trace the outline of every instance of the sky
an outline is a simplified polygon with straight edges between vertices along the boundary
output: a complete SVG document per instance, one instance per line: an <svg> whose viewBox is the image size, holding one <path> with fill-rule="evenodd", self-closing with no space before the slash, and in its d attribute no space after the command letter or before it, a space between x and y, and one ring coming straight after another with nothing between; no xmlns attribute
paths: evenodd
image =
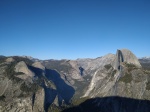
<svg viewBox="0 0 150 112"><path fill-rule="evenodd" d="M115 54L117 49L125 48L129 49L138 57L150 56L150 0L0 0L0 55L10 56L17 55L25 55L30 56L41 59L66 59L89 58L94 58L106 55L106 54L111 53Z"/></svg>

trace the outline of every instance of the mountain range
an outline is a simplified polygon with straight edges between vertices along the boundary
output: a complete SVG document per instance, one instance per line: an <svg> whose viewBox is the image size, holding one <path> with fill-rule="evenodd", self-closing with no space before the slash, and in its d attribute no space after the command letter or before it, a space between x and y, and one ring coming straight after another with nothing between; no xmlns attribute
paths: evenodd
<svg viewBox="0 0 150 112"><path fill-rule="evenodd" d="M126 112L150 112L150 58L147 57L138 59L130 50L126 49L118 49L116 54L110 54L93 59L87 58L83 59L69 60L65 59L61 60L42 60L26 56L0 56L0 112L65 112Z"/></svg>

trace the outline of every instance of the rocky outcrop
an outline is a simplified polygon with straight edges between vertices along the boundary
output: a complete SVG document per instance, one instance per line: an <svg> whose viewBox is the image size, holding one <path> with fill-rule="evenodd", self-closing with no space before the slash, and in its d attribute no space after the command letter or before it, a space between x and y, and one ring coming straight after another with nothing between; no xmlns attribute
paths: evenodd
<svg viewBox="0 0 150 112"><path fill-rule="evenodd" d="M24 112L29 111L27 112L32 112L32 102L30 94L28 97L28 95L26 96L24 92L20 89L21 83L22 82L16 82L7 78L7 76L6 78L4 74L3 76L3 80L6 82L4 83L1 79L0 82L3 83L4 88L2 89L0 97L0 112ZM0 86L2 87L1 84Z"/></svg>
<svg viewBox="0 0 150 112"><path fill-rule="evenodd" d="M24 61L22 61L18 63L17 64L15 67L15 72L22 73L24 74L19 76L18 77L22 79L27 79L29 77L33 77L35 75L28 67Z"/></svg>
<svg viewBox="0 0 150 112"><path fill-rule="evenodd" d="M6 61L7 62L12 63L10 62L14 62L14 59L10 57L11 58L7 58Z"/></svg>
<svg viewBox="0 0 150 112"><path fill-rule="evenodd" d="M33 75L34 77L34 73L30 70L29 69L24 61L22 61L18 63L15 67L15 72L21 72L27 75L32 77Z"/></svg>
<svg viewBox="0 0 150 112"><path fill-rule="evenodd" d="M44 105L45 93L43 88L41 87L40 87L37 92L33 95L33 112L44 112Z"/></svg>
<svg viewBox="0 0 150 112"><path fill-rule="evenodd" d="M0 112L44 112L44 107L45 93L43 88L36 84L39 82L35 83L31 82L27 80L22 79L17 77L18 74L16 73L23 73L18 75L30 75L26 77L31 77L33 73L28 67L25 63L25 62L22 61L18 63L17 62L5 64L3 64L0 66L0 70L4 72L1 72L0 75ZM11 73L11 77L7 77L10 76ZM12 68L7 68L10 67ZM14 72L15 71L17 72Z"/></svg>
<svg viewBox="0 0 150 112"><path fill-rule="evenodd" d="M105 56L100 58L98 62L101 64L98 64L98 66L100 68L96 69L95 70L95 71L93 75L92 74L92 79L87 90L86 91L83 97L87 97L89 96L94 97L98 95L98 94L102 94L103 92L107 91L112 87L110 86L114 85L114 81L110 80L111 78L110 74L111 75L115 76L114 75L116 74L115 69L113 72L113 67L112 67L115 57L115 55L111 54L109 54ZM109 68L105 68L105 65L109 65ZM97 68L97 67L93 67L96 68ZM113 74L110 73L112 72Z"/></svg>
<svg viewBox="0 0 150 112"><path fill-rule="evenodd" d="M114 69L113 68L110 64L107 65L111 67L107 68L99 69L96 71L95 70L94 76L93 74L92 79L83 97L90 97L103 96L107 96L107 93L108 95L110 89L114 86L116 80L115 75L117 75L118 74L116 70Z"/></svg>
<svg viewBox="0 0 150 112"><path fill-rule="evenodd" d="M40 63L42 62L35 62L31 65L42 70L45 70L45 67Z"/></svg>
<svg viewBox="0 0 150 112"><path fill-rule="evenodd" d="M9 80L6 78L2 79L4 80L0 80L0 86L1 84L0 88L1 92L0 90L0 96L2 96L5 92L7 89L9 85Z"/></svg>
<svg viewBox="0 0 150 112"><path fill-rule="evenodd" d="M120 66L122 62L127 62L125 63L133 64L139 68L141 68L141 64L139 62L137 58L132 52L127 49L120 49L122 50L117 50L115 61L114 66L115 69L120 69Z"/></svg>

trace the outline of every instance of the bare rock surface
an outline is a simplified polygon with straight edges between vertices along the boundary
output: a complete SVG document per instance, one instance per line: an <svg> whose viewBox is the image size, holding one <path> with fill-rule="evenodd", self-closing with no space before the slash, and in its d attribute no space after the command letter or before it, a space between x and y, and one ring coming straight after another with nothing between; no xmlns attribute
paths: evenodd
<svg viewBox="0 0 150 112"><path fill-rule="evenodd" d="M132 108L128 109L128 105L126 101L135 101L136 106L135 106L133 102L133 107L137 107L139 108L141 112L149 112L147 107L148 101L143 101L144 100L150 100L150 71L149 62L147 58L141 59L138 60L136 56L128 49L120 49L122 50L117 50L116 54L109 54L93 59L88 58L84 59L70 60L42 60L31 58L25 57L19 57L15 56L10 58L5 57L0 59L0 112L48 112L48 110L55 111L61 110L61 108L66 108L75 101L79 102L83 99L90 98L94 98L97 100L91 100L95 102L96 107L101 107L98 109L103 109L104 112L108 112L112 110L115 112L120 112L120 110L127 112L131 111L140 112ZM142 108L137 105L140 104ZM112 97L116 95L118 97ZM145 102L141 104L140 102ZM99 105L103 105L102 107ZM103 104L100 103L103 102Z"/></svg>
<svg viewBox="0 0 150 112"><path fill-rule="evenodd" d="M34 98L35 96L34 101L33 108L33 112L44 112L44 104L45 94L44 89L40 87L37 92L36 91Z"/></svg>
<svg viewBox="0 0 150 112"><path fill-rule="evenodd" d="M24 61L22 61L18 63L15 67L15 72L21 72L25 74L26 74L27 77L33 77L35 75L28 67Z"/></svg>
<svg viewBox="0 0 150 112"><path fill-rule="evenodd" d="M31 65L33 66L40 69L45 70L45 67L40 63L42 62L35 62Z"/></svg>
<svg viewBox="0 0 150 112"><path fill-rule="evenodd" d="M10 62L8 63L13 62L14 62L14 59L12 58L8 58L7 57L6 62Z"/></svg>

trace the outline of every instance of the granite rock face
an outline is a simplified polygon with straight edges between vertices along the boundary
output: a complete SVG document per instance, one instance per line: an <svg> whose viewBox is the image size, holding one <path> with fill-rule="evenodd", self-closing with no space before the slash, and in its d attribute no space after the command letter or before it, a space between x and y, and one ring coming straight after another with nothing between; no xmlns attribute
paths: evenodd
<svg viewBox="0 0 150 112"><path fill-rule="evenodd" d="M24 61L22 61L18 63L17 64L15 67L15 72L20 72L26 74L27 77L33 77L34 75L34 74L28 67Z"/></svg>
<svg viewBox="0 0 150 112"><path fill-rule="evenodd" d="M42 62L35 62L31 65L34 67L38 68L42 70L45 70L45 67L40 63Z"/></svg>
<svg viewBox="0 0 150 112"><path fill-rule="evenodd" d="M7 58L6 61L6 62L10 62L10 63L14 61L14 59L10 57L11 58Z"/></svg>
<svg viewBox="0 0 150 112"><path fill-rule="evenodd" d="M119 62L126 62L127 63L136 65L137 67L141 68L141 64L139 62L137 58L130 50L126 49L120 49L122 50L117 50L116 57L115 62L116 60L115 64L116 64L115 68L116 70L118 66L117 65L121 63Z"/></svg>
<svg viewBox="0 0 150 112"><path fill-rule="evenodd" d="M141 67L141 65L138 60L137 58L130 50L126 49L121 49L122 54L124 59L124 62L130 63L136 65L137 67Z"/></svg>
<svg viewBox="0 0 150 112"><path fill-rule="evenodd" d="M116 56L113 64L112 65L110 61L110 64L105 65L103 69L98 69L93 76L90 84L88 88L83 97L97 97L114 96L131 97L129 98L143 99L145 96L145 94L148 94L147 85L148 82L149 84L149 74L145 73L146 72L142 69L140 64L138 60L132 52L126 49L121 49L123 50L117 50Z"/></svg>
<svg viewBox="0 0 150 112"><path fill-rule="evenodd" d="M55 70L45 68L45 66L43 66L41 62L34 62L28 59L20 57L15 57L15 61L9 61L8 63L9 58L8 58L1 60L0 67L0 90L1 88L0 95L0 112L29 112L41 112L48 111L49 106L53 104L57 106L60 106L64 104L69 104L70 101L74 94L74 89L70 85L66 83L59 73Z"/></svg>
<svg viewBox="0 0 150 112"><path fill-rule="evenodd" d="M32 105L33 105L33 112L44 112L44 105L45 93L43 88L41 87L40 87L37 92L33 95L34 99L34 101Z"/></svg>

